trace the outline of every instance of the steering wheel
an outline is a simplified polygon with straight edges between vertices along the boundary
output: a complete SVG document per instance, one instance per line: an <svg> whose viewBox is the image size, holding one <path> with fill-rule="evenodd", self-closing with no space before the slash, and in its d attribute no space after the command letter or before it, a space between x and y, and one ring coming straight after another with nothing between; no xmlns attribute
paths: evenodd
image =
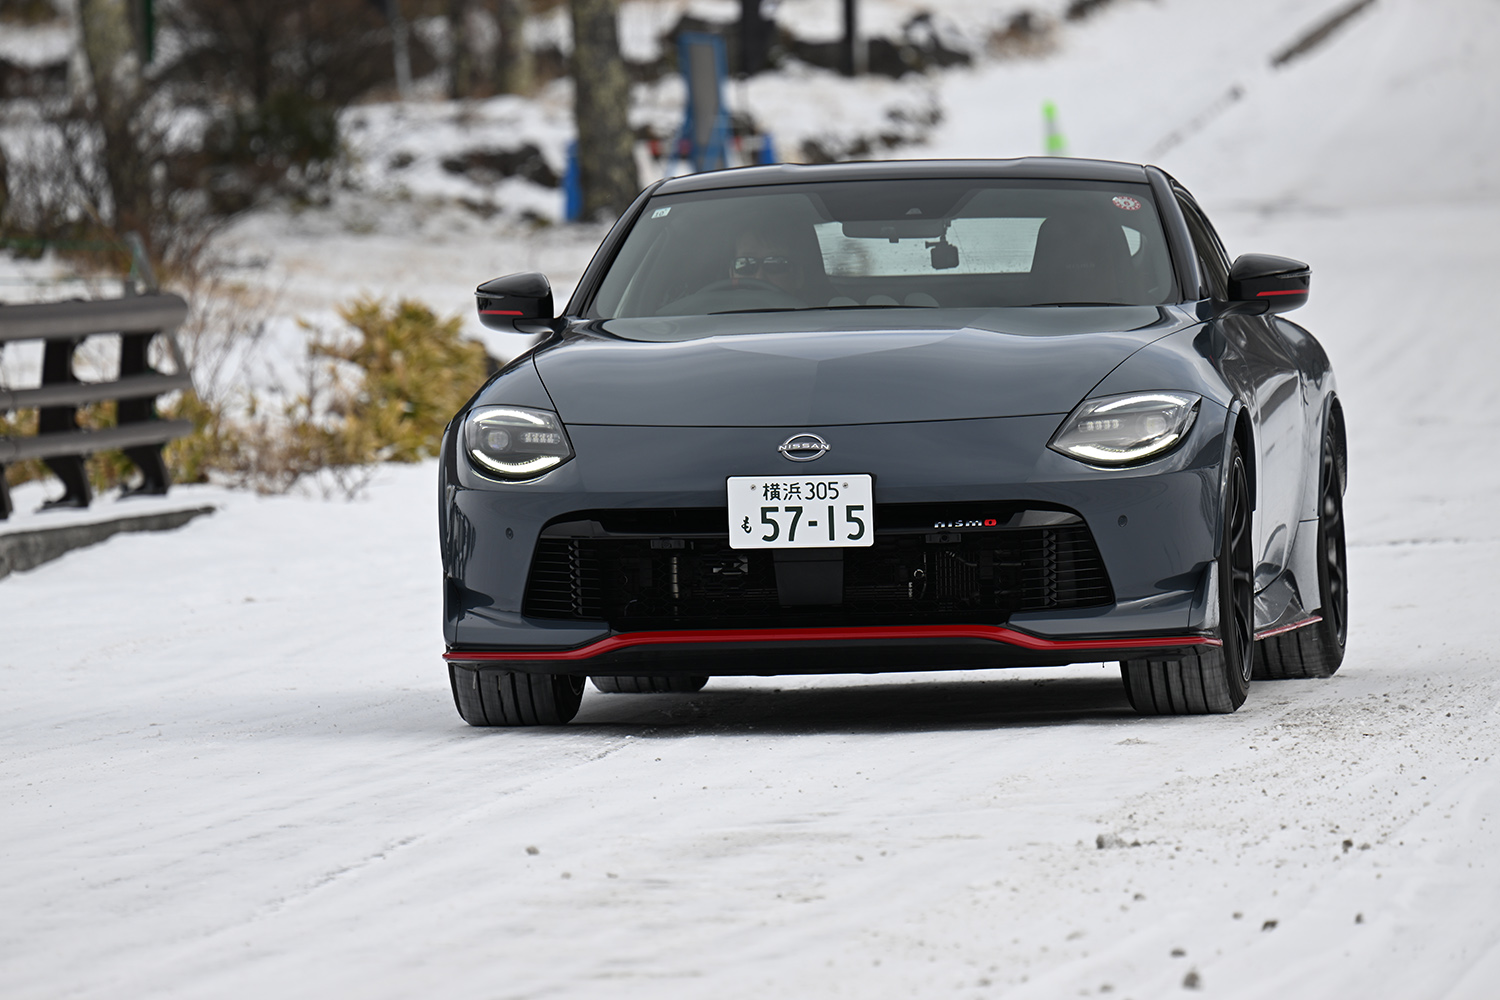
<svg viewBox="0 0 1500 1000"><path fill-rule="evenodd" d="M778 286L771 282L763 279L743 277L733 277L716 280L699 291L707 293L716 293L730 291L741 291L769 293L790 299L795 298Z"/></svg>
<svg viewBox="0 0 1500 1000"><path fill-rule="evenodd" d="M788 293L771 282L755 278L721 278L688 295L669 304L659 311L658 315L672 315L680 311L687 314L735 311L736 307L751 309L791 309L804 308L807 304L803 299Z"/></svg>

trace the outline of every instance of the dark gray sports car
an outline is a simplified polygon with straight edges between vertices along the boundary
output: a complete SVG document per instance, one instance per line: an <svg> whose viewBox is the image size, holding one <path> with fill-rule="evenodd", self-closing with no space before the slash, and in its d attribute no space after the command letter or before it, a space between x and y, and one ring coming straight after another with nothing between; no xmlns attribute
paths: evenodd
<svg viewBox="0 0 1500 1000"><path fill-rule="evenodd" d="M487 326L543 338L489 381L450 423L442 448L440 502L447 658L458 713L472 725L564 724L578 711L586 677L601 691L696 691L712 675L930 670L1119 660L1128 700L1143 714L1232 713L1245 699L1251 678L1328 676L1340 665L1346 636L1343 419L1328 358L1310 333L1279 315L1307 301L1308 265L1255 253L1231 260L1194 198L1159 168L1102 161L1022 159L755 167L672 179L645 190L607 237L558 318L545 276L514 274L478 287L478 310Z"/></svg>

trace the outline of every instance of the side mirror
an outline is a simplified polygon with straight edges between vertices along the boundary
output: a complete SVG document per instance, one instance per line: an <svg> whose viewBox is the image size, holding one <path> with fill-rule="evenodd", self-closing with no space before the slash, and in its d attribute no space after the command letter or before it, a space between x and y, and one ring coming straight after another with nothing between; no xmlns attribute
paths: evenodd
<svg viewBox="0 0 1500 1000"><path fill-rule="evenodd" d="M505 332L516 333L516 321L533 320L550 321L553 317L553 297L548 279L542 274L535 272L522 272L493 279L478 286L475 293L480 322L486 327Z"/></svg>
<svg viewBox="0 0 1500 1000"><path fill-rule="evenodd" d="M1310 284L1310 267L1305 263L1287 258L1262 254L1246 254L1237 258L1231 267L1228 284L1228 296L1231 303L1238 304L1252 303L1265 304L1264 312L1285 312L1304 305L1308 300Z"/></svg>

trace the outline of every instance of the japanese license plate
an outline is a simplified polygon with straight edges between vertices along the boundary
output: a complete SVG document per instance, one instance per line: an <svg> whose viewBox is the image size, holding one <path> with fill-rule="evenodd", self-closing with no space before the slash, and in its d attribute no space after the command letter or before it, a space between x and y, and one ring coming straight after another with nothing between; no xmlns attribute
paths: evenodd
<svg viewBox="0 0 1500 1000"><path fill-rule="evenodd" d="M873 503L873 476L865 475L780 477L730 477L727 481L729 536L732 549L848 547L867 546L874 544Z"/></svg>

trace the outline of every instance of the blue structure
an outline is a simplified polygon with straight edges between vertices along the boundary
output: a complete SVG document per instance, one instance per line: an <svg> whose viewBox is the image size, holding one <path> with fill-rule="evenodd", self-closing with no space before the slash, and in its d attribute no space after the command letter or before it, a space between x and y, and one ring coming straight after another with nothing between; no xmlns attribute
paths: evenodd
<svg viewBox="0 0 1500 1000"><path fill-rule="evenodd" d="M565 201L564 216L565 221L576 221L581 218L583 202L580 168L578 157L578 145L576 140L568 144L566 166L562 184Z"/></svg>
<svg viewBox="0 0 1500 1000"><path fill-rule="evenodd" d="M723 36L706 33L686 32L679 36L679 63L687 88L686 111L682 128L674 140L669 163L688 160L696 173L728 167L728 149L731 136L730 120L724 101L724 83L727 78L727 53Z"/></svg>
<svg viewBox="0 0 1500 1000"><path fill-rule="evenodd" d="M761 141L755 162L760 165L768 165L778 163L779 159L775 149L774 142L771 133L765 133L760 137Z"/></svg>

